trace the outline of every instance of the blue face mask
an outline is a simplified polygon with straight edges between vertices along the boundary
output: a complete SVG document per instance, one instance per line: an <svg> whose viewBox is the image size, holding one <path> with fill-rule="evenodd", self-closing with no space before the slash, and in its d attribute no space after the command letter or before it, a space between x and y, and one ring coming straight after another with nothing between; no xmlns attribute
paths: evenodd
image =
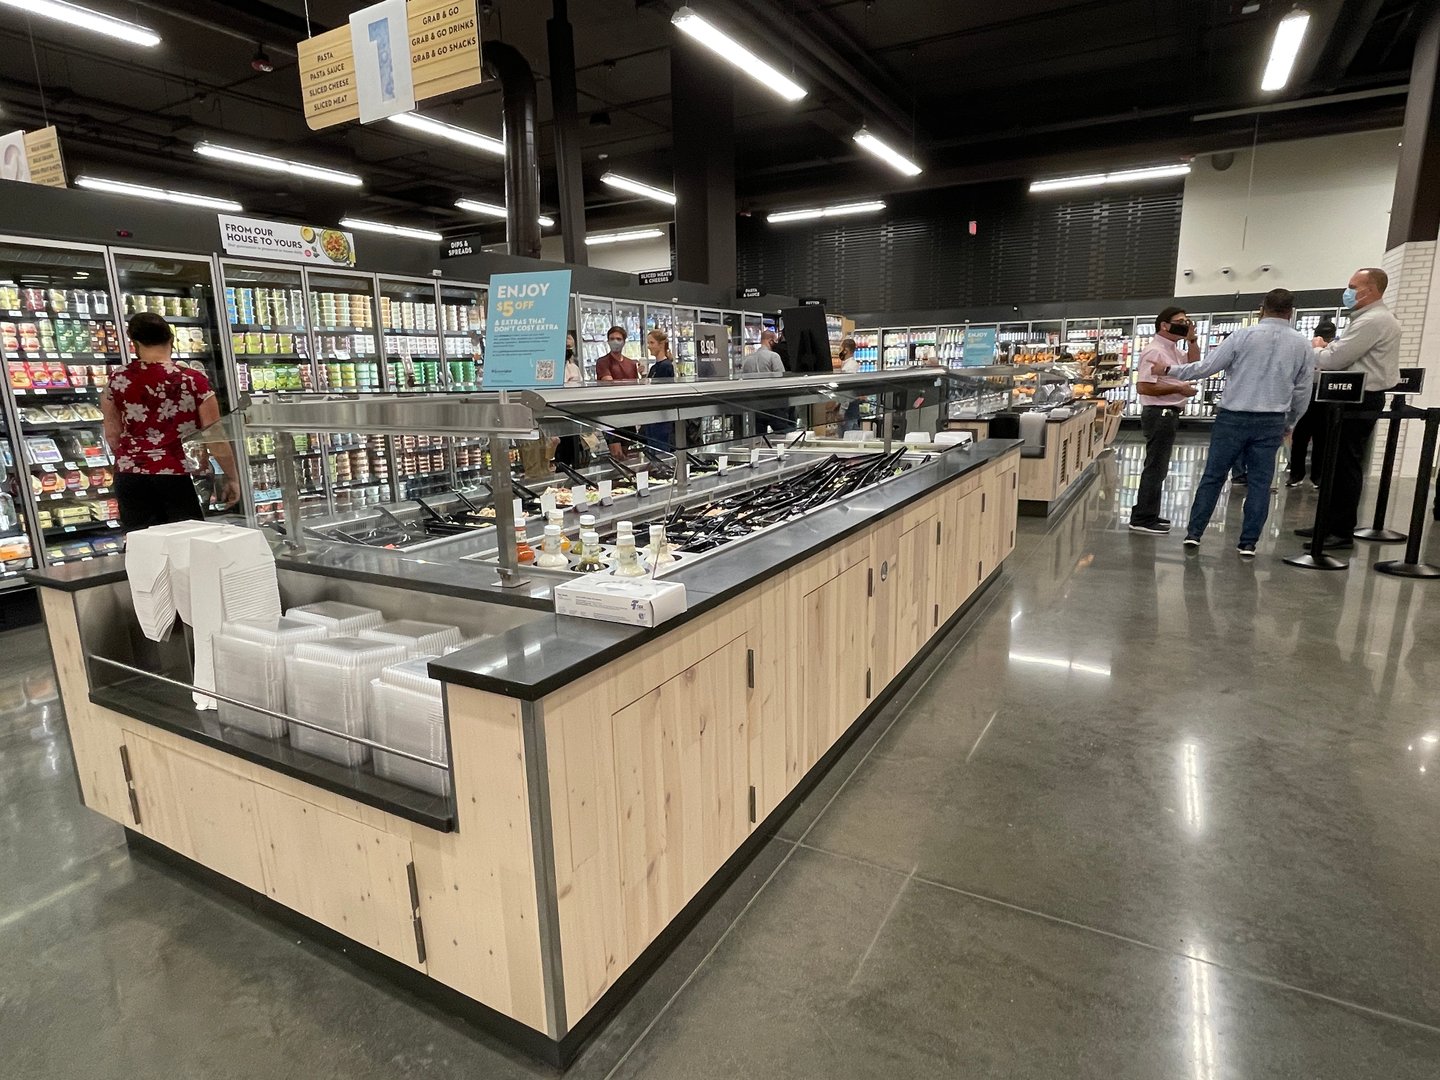
<svg viewBox="0 0 1440 1080"><path fill-rule="evenodd" d="M1358 301L1357 289L1347 287L1342 294L1342 307L1346 309L1353 309L1356 305Z"/></svg>

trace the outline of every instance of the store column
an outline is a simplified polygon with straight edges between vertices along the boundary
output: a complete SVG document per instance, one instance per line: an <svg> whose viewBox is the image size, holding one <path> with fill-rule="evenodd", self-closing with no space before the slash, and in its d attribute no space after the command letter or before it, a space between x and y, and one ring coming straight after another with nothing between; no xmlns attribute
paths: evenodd
<svg viewBox="0 0 1440 1080"><path fill-rule="evenodd" d="M729 66L723 68L708 51L679 40L671 48L671 81L675 192L678 200L675 212L676 277L731 289L736 283L736 229L734 83Z"/></svg>
<svg viewBox="0 0 1440 1080"><path fill-rule="evenodd" d="M1401 367L1426 367L1426 390L1417 404L1440 407L1440 268L1435 257L1440 234L1440 9L1433 10L1420 34L1415 53L1406 108L1401 151L1383 269L1391 276L1386 301L1402 324ZM1406 424L1406 437L1402 445L1402 474L1415 475L1421 442L1417 424Z"/></svg>

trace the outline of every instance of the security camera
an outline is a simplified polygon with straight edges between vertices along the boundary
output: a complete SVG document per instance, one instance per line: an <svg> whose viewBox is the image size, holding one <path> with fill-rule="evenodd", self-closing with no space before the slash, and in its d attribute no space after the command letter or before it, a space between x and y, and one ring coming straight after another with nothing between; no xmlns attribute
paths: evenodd
<svg viewBox="0 0 1440 1080"><path fill-rule="evenodd" d="M1192 268L1187 268L1183 270L1183 276L1188 277L1186 278L1193 276L1194 272Z"/></svg>
<svg viewBox="0 0 1440 1080"><path fill-rule="evenodd" d="M1260 273L1267 273L1271 272L1272 268L1272 264L1263 264L1259 267Z"/></svg>
<svg viewBox="0 0 1440 1080"><path fill-rule="evenodd" d="M1233 272L1232 267L1228 266L1222 266L1220 269L1220 274L1228 276Z"/></svg>

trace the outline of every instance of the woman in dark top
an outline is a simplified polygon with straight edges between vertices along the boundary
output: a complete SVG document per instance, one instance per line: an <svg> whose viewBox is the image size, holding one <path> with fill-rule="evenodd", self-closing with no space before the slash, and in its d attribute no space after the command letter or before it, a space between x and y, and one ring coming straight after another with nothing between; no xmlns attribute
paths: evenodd
<svg viewBox="0 0 1440 1080"><path fill-rule="evenodd" d="M665 381L674 381L676 372L667 334L660 329L653 329L647 334L646 347L651 359L648 377L652 382ZM667 453L671 452L674 441L673 422L644 424L642 431L643 440L654 449Z"/></svg>

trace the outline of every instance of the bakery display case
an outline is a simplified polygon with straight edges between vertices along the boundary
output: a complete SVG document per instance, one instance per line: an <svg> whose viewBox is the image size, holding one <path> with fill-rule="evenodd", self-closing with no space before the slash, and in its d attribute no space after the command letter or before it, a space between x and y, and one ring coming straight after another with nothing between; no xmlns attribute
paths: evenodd
<svg viewBox="0 0 1440 1080"><path fill-rule="evenodd" d="M117 504L113 493L114 463L104 437L100 397L114 369L124 361L105 251L77 246L27 246L0 243L0 345L7 371L7 428L13 439L9 503L24 502L0 513L12 522L6 549L18 563L23 557L16 534L26 524L32 527L30 556L47 565L92 559L121 549Z"/></svg>

